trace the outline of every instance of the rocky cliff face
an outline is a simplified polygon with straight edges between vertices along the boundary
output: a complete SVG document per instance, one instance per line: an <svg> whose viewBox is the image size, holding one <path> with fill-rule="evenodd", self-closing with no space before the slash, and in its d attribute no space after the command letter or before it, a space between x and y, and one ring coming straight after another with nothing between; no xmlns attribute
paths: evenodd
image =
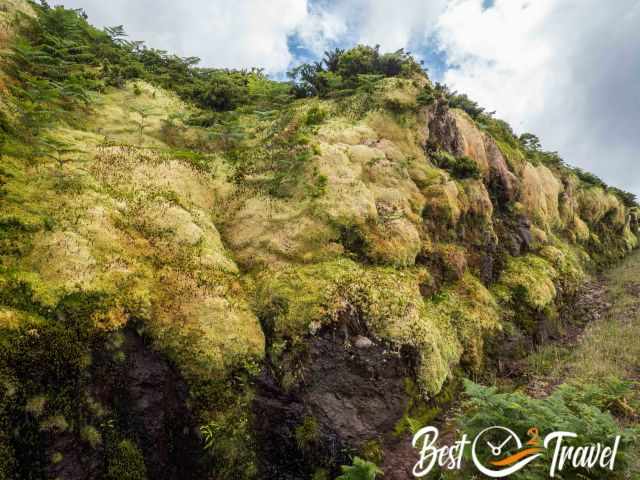
<svg viewBox="0 0 640 480"><path fill-rule="evenodd" d="M405 441L415 424L428 421L453 394L459 376L501 368L497 358L514 358L560 329L559 309L576 291L588 271L624 256L638 243L638 213L602 187L587 184L564 166L544 163L524 149L506 126L493 118L475 119L438 96L426 105L418 101L421 91L433 89L427 78L384 78L363 107L362 98L297 100L268 117L254 111L235 112L246 136L233 148L180 119L197 111L172 93L141 81L98 93L80 122L51 125L48 134L71 147L66 154L27 160L16 153L3 155L0 167L0 389L0 472L25 478L202 478L326 478L354 452L386 466L397 476L399 459L410 457ZM5 90L3 111L11 118L11 95ZM290 151L306 153L291 161Z"/></svg>

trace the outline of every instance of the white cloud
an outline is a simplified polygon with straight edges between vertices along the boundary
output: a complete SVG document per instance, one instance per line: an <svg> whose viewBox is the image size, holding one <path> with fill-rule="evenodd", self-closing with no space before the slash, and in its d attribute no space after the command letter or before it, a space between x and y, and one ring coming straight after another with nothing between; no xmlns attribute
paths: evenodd
<svg viewBox="0 0 640 480"><path fill-rule="evenodd" d="M347 47L357 43L380 44L384 52L404 47L422 53L435 33L439 46L446 54L451 67L444 73L444 81L453 88L468 94L482 105L509 121L517 131L532 131L540 136L546 148L560 151L568 162L594 171L608 181L640 193L640 173L635 161L640 144L637 126L640 120L640 95L637 87L640 74L640 1L636 0L496 0L491 8L483 8L483 0L226 0L193 0L178 2L163 0L50 0L75 8L85 8L92 22L100 26L124 24L132 38L183 56L199 56L206 66L237 68L258 66L273 74L281 74L290 67L297 52L290 52L289 38L294 35L304 48L321 58L323 50L336 45Z"/></svg>
<svg viewBox="0 0 640 480"><path fill-rule="evenodd" d="M598 0L497 0L492 8L482 9L482 0L458 0L450 3L438 23L438 38L452 66L444 75L444 81L453 88L466 93L490 110L497 110L497 115L507 120L519 131L531 131L538 134L547 148L557 150L571 163L593 171L611 183L640 193L640 171L636 165L640 142L635 126L640 118L640 98L635 87L640 77L640 60L636 54L640 45L640 4L633 0L602 2Z"/></svg>
<svg viewBox="0 0 640 480"><path fill-rule="evenodd" d="M399 0L393 3L373 0L342 0L327 2L314 2L310 0L243 0L194 0L179 2L168 0L109 0L51 0L70 8L82 8L88 13L90 22L100 26L124 25L131 38L145 41L148 45L186 56L199 56L205 66L236 68L264 67L269 73L281 73L289 67L295 53L289 51L288 38L295 34L305 47L320 57L330 46L342 43L356 43L381 44L384 49L397 49L407 45L412 35L423 31L427 24L433 25L446 0L427 2L415 0Z"/></svg>
<svg viewBox="0 0 640 480"><path fill-rule="evenodd" d="M237 68L262 67L271 72L285 71L292 59L287 42L288 35L310 21L307 0L239 0L235 1L217 0L197 0L178 2L167 0L111 0L107 2L100 0L53 0L52 3L60 3L70 8L85 8L91 22L100 26L124 25L132 39L143 40L152 47L163 49L184 56L199 56L206 66Z"/></svg>
<svg viewBox="0 0 640 480"><path fill-rule="evenodd" d="M360 20L357 30L359 42L372 45L380 44L383 50L390 51L407 47L418 37L422 38L433 29L438 17L446 7L446 0L396 0L392 1L386 0L353 1L356 10L355 14Z"/></svg>
<svg viewBox="0 0 640 480"><path fill-rule="evenodd" d="M50 0L55 4L59 3L71 8L84 8L91 22L99 26L124 25L133 40L145 40L148 45L186 56L199 56L206 66L237 68L259 66L271 73L281 73L289 67L293 57L288 47L288 38L295 34L305 47L321 58L324 50L334 45L359 43L380 44L383 50L392 50L409 46L413 39L424 39L425 32L434 26L438 16L446 7L446 0L397 0L393 2L382 0L261 0L194 0L179 2L167 0Z"/></svg>
<svg viewBox="0 0 640 480"><path fill-rule="evenodd" d="M320 6L311 5L310 11L305 21L298 25L295 32L303 43L303 46L311 51L320 58L331 45L339 43L349 33L349 29L346 18L334 11L329 10Z"/></svg>

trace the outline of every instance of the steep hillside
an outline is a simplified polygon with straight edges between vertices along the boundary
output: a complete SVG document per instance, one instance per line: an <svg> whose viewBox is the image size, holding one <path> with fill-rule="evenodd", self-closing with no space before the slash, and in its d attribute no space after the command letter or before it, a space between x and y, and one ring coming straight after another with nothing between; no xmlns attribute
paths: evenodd
<svg viewBox="0 0 640 480"><path fill-rule="evenodd" d="M563 310L589 274L616 261L636 247L640 233L638 210L629 196L564 163L463 97L432 83L407 55L384 58L398 70L359 73L348 70L377 51L362 46L344 54L335 71L309 72L294 86L270 81L259 72L199 71L191 59L181 60L125 42L120 31L98 32L73 12L5 0L1 10L2 76L0 201L0 478L127 479L228 478L329 478L356 454L380 464L391 455L403 456L414 424L430 420L466 377L490 379L508 363L563 331Z"/></svg>

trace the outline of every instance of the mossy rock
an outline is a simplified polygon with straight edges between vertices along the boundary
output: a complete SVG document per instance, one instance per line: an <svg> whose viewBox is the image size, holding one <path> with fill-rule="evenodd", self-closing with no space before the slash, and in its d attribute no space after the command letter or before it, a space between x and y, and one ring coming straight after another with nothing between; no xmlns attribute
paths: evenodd
<svg viewBox="0 0 640 480"><path fill-rule="evenodd" d="M365 329L369 335L395 344L412 346L418 355L418 381L425 391L436 394L450 373L450 366L457 364L466 350L471 365L481 363L483 337L499 329L499 312L497 304L487 289L470 274L443 292L443 296L425 301L420 294L420 285L428 280L428 273L421 269L396 270L391 268L365 268L348 259L333 262L299 267L288 267L258 275L256 291L256 309L267 330L276 339L299 339L319 331L323 326L343 323L354 329Z"/></svg>
<svg viewBox="0 0 640 480"><path fill-rule="evenodd" d="M129 440L123 440L114 447L113 452L107 462L107 470L105 476L105 480L147 480L147 472L142 453L135 443Z"/></svg>
<svg viewBox="0 0 640 480"><path fill-rule="evenodd" d="M555 268L546 260L534 254L528 254L521 257L509 258L505 269L502 273L498 282L492 289L497 298L504 303L523 301L529 307L535 310L542 310L551 305L556 298L557 294L555 283L559 276Z"/></svg>

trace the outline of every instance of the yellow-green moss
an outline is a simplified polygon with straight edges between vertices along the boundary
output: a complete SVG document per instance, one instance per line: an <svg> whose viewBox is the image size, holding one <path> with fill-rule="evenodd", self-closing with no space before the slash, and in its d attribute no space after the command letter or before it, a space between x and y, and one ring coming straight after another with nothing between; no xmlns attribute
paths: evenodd
<svg viewBox="0 0 640 480"><path fill-rule="evenodd" d="M634 234L629 224L626 224L623 233L623 239L626 245L628 250L630 251L635 248L639 245L639 240L638 235Z"/></svg>
<svg viewBox="0 0 640 480"><path fill-rule="evenodd" d="M513 300L522 300L530 307L537 310L542 310L552 304L556 297L557 293L554 281L558 279L558 273L548 261L534 254L528 254L521 257L509 258L505 269L502 273L498 282L492 289L497 299L503 302L509 302Z"/></svg>
<svg viewBox="0 0 640 480"><path fill-rule="evenodd" d="M452 181L445 184L429 186L425 191L426 202L424 214L427 217L445 224L456 225L458 222L462 213L459 198L459 191L456 183Z"/></svg>
<svg viewBox="0 0 640 480"><path fill-rule="evenodd" d="M590 260L589 256L579 247L570 245L555 237L554 237L551 245L546 246L540 250L539 254L551 264L558 273L560 282L561 282L566 293L574 293L578 288L586 279L585 267L589 264Z"/></svg>
<svg viewBox="0 0 640 480"><path fill-rule="evenodd" d="M364 230L365 236L367 240L367 257L377 264L382 264L393 265L399 267L410 266L414 264L421 247L421 242L418 230L414 224L404 218L396 218L378 225L366 226Z"/></svg>
<svg viewBox="0 0 640 480"><path fill-rule="evenodd" d="M495 299L489 290L475 277L467 272L460 280L436 295L426 303L428 315L438 316L443 319L438 323L449 323L455 334L455 340L460 346L461 358L467 366L476 370L481 367L484 356L483 346L485 337L500 330L500 309Z"/></svg>
<svg viewBox="0 0 640 480"><path fill-rule="evenodd" d="M521 175L525 165L526 161L524 153L519 149L500 139L494 138L495 141L500 151L505 158L507 162L509 167L512 171L518 175Z"/></svg>
<svg viewBox="0 0 640 480"><path fill-rule="evenodd" d="M106 480L147 480L147 475L146 468L142 453L135 443L129 440L122 440L115 448L107 462L107 471L105 477Z"/></svg>
<svg viewBox="0 0 640 480"><path fill-rule="evenodd" d="M295 337L315 333L321 326L353 318L361 319L374 335L391 341L399 345L406 344L413 346L418 353L420 362L419 382L429 393L437 393L450 373L450 367L458 362L464 353L469 364L477 367L481 362L483 337L499 328L499 310L493 297L478 280L468 274L438 297L425 302L420 293L419 284L429 281L427 272L421 269L399 271L391 268L364 268L349 260L338 261L300 267L288 267L258 274L256 292L256 308L260 315L272 317L276 336Z"/></svg>
<svg viewBox="0 0 640 480"><path fill-rule="evenodd" d="M99 447L102 442L102 436L96 428L92 426L84 426L80 432L80 436L83 441L88 444L91 448L95 449Z"/></svg>
<svg viewBox="0 0 640 480"><path fill-rule="evenodd" d="M522 175L522 179L520 201L523 205L529 217L543 229L549 229L560 225L559 195L563 188L562 184L558 178L544 165L534 166L530 163L526 163Z"/></svg>
<svg viewBox="0 0 640 480"><path fill-rule="evenodd" d="M592 187L581 190L578 197L579 202L580 216L590 224L596 224L604 221L611 225L623 226L626 220L625 209L618 198L611 193L605 191L600 187Z"/></svg>

